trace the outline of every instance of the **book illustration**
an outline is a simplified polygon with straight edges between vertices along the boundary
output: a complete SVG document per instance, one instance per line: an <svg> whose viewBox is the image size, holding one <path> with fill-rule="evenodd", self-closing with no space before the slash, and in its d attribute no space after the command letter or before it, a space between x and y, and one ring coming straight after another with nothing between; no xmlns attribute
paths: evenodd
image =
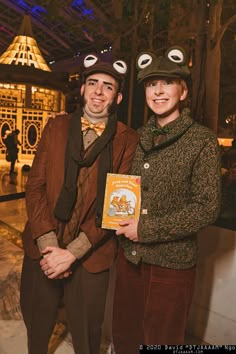
<svg viewBox="0 0 236 354"><path fill-rule="evenodd" d="M110 194L110 205L108 209L108 216L121 215L134 215L135 213L135 208L137 201L137 199L134 193L130 191L122 189L119 189Z"/></svg>
<svg viewBox="0 0 236 354"><path fill-rule="evenodd" d="M125 219L133 218L138 219L140 212L140 183L141 179L140 176L127 175L117 174L107 174L106 187L105 193L103 213L102 226L104 228L117 230L120 226L119 227L119 222Z"/></svg>

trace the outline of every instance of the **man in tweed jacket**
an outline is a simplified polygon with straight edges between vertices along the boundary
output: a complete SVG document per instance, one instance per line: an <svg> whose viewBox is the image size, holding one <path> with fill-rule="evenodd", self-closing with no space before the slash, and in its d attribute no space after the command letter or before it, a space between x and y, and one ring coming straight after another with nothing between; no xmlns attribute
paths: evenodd
<svg viewBox="0 0 236 354"><path fill-rule="evenodd" d="M217 139L213 132L192 120L189 109L185 108L181 110L180 106L187 96L188 91L187 84L190 73L185 60L185 51L181 48L169 48L164 57L157 57L152 53L142 53L137 57L138 80L144 83L147 103L153 114L147 123L141 130L140 142L137 147L131 170L132 174L141 176L141 214L138 222L133 220L120 222L121 227L117 232L121 246L118 257L117 272L113 320L113 335L116 354L138 354L140 344L183 344L187 318L192 298L194 287L195 269L197 258L197 231L214 222L218 215L220 204L220 163Z"/></svg>
<svg viewBox="0 0 236 354"><path fill-rule="evenodd" d="M28 179L26 190L26 201L28 220L22 236L25 253L22 272L21 289L21 308L27 330L29 354L47 354L49 340L55 324L57 312L63 296L69 328L72 336L73 346L76 354L99 354L100 341L109 276L109 271L114 262L117 251L117 240L114 231L101 229L101 216L103 204L103 197L107 172L120 173L128 173L139 135L130 128L118 121L115 111L122 98L121 88L127 66L122 60L111 63L100 62L96 56L90 54L84 58L85 69L82 76L81 96L83 97L83 106L73 113L50 119L45 127Z"/></svg>

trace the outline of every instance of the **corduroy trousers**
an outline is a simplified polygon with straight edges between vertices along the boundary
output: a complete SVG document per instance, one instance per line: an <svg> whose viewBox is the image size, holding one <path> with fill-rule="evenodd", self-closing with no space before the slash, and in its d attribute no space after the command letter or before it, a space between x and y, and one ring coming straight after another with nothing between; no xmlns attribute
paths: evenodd
<svg viewBox="0 0 236 354"><path fill-rule="evenodd" d="M74 267L72 274L69 278L60 280L52 280L47 278L42 271L38 260L33 260L26 256L23 262L20 299L23 318L27 329L28 343L28 354L47 354L48 350L48 344L56 321L58 308L63 297L70 332L71 332L74 349L76 354L99 354L99 350L101 337L101 329L103 323L107 291L109 279L109 270L98 273L88 273L82 266L78 264Z"/></svg>
<svg viewBox="0 0 236 354"><path fill-rule="evenodd" d="M195 273L195 267L185 270L175 270L147 264L141 264L137 266L127 261L121 249L120 248L117 263L117 274L114 299L113 318L113 340L116 354L139 354L139 347L143 344L149 345L184 344L185 329L194 289Z"/></svg>

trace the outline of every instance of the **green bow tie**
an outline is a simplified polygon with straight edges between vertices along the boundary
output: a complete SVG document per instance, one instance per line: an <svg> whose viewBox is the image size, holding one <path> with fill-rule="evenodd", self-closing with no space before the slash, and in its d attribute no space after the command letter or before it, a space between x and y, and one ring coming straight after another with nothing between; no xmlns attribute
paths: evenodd
<svg viewBox="0 0 236 354"><path fill-rule="evenodd" d="M150 130L152 134L157 136L161 134L164 135L168 133L169 133L169 127L166 127L166 126L158 128L158 127L151 125L150 128Z"/></svg>

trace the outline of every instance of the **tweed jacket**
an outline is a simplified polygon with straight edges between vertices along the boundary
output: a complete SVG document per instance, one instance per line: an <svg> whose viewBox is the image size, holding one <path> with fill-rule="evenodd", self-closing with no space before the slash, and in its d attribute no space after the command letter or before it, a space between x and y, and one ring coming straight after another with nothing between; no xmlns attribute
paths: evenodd
<svg viewBox="0 0 236 354"><path fill-rule="evenodd" d="M69 128L72 114L50 118L44 129L29 175L26 187L26 203L28 218L25 228L22 235L24 251L31 258L36 259L40 257L36 239L40 236L45 234L53 230L57 231L60 227L60 222L54 217L54 210L64 179L64 158L68 135ZM98 157L90 168L90 183L86 201L82 207L79 223L80 230L85 233L91 244L94 245L105 237L108 233L114 231L103 230L95 226L95 204L97 187ZM116 134L113 139L113 173L128 173L130 169L133 156L138 140L139 136L136 132L122 123L118 121ZM99 248L90 253L89 257L85 257L83 264L88 271L93 272L99 272L109 267L113 262L115 257L117 244L115 234L112 238Z"/></svg>
<svg viewBox="0 0 236 354"><path fill-rule="evenodd" d="M141 213L138 225L138 236L139 242L135 243L121 235L120 241L127 259L135 264L142 262L175 269L186 269L196 265L197 247L196 232L214 222L218 215L220 207L220 192L221 188L220 177L220 161L218 144L216 136L207 128L193 121L189 114L189 110L185 109L173 124L169 124L169 131L165 141L154 147L153 142L153 137L150 131L150 124L155 125L155 116L151 117L147 124L142 128L140 142L136 151L132 166L131 173L141 176Z"/></svg>

